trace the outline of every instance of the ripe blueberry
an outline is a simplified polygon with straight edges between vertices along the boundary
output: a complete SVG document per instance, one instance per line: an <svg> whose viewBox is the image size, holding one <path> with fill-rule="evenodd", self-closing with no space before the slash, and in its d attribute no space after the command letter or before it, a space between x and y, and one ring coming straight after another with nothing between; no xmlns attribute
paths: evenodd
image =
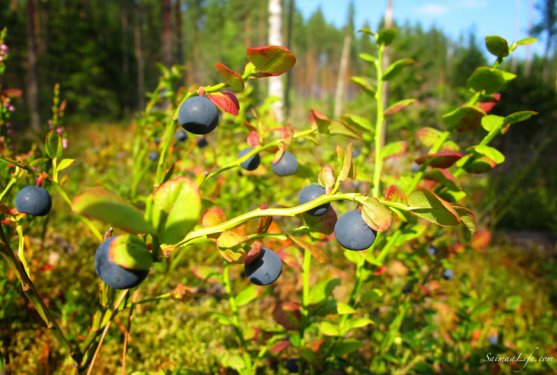
<svg viewBox="0 0 557 375"><path fill-rule="evenodd" d="M25 187L17 194L15 202L16 209L20 212L26 213L35 216L44 216L48 214L52 206L52 202L50 194L44 188L34 185L30 185Z"/></svg>
<svg viewBox="0 0 557 375"><path fill-rule="evenodd" d="M151 151L150 153L149 151L148 157L151 161L155 162L158 161L159 155L160 154L156 151Z"/></svg>
<svg viewBox="0 0 557 375"><path fill-rule="evenodd" d="M175 134L175 139L179 141L180 142L184 142L187 140L188 136L187 137L187 132L182 129L178 129Z"/></svg>
<svg viewBox="0 0 557 375"><path fill-rule="evenodd" d="M154 140L155 144L158 145L159 145L161 140L160 141L160 137L156 136L155 135Z"/></svg>
<svg viewBox="0 0 557 375"><path fill-rule="evenodd" d="M272 163L272 169L275 174L279 176L287 176L295 174L298 168L298 163L294 155L286 151L281 158L277 163Z"/></svg>
<svg viewBox="0 0 557 375"><path fill-rule="evenodd" d="M244 268L245 274L252 283L261 286L270 284L277 280L282 271L282 262L279 256L273 251L263 247L257 257L249 263L246 263Z"/></svg>
<svg viewBox="0 0 557 375"><path fill-rule="evenodd" d="M427 250L428 254L433 257L435 257L437 253L437 249L435 247L431 246L429 246Z"/></svg>
<svg viewBox="0 0 557 375"><path fill-rule="evenodd" d="M298 365L299 359L295 358L290 358L286 360L285 366L288 372L291 373L297 373L299 372L299 368Z"/></svg>
<svg viewBox="0 0 557 375"><path fill-rule="evenodd" d="M115 289L127 289L132 288L140 284L146 277L148 273L148 270L135 270L127 269L116 264L110 259L109 254L111 245L118 236L113 236L104 241L97 249L95 256L95 269L96 273L106 284Z"/></svg>
<svg viewBox="0 0 557 375"><path fill-rule="evenodd" d="M202 138L197 141L197 147L202 148L206 147L208 144L208 140L207 142L206 138Z"/></svg>
<svg viewBox="0 0 557 375"><path fill-rule="evenodd" d="M352 157L355 158L359 156L360 154L361 156L361 151L360 149L356 149L356 148L352 150Z"/></svg>
<svg viewBox="0 0 557 375"><path fill-rule="evenodd" d="M178 120L185 130L195 134L207 134L214 130L218 123L219 115L216 106L206 97L197 96L187 99L181 106L178 113Z"/></svg>
<svg viewBox="0 0 557 375"><path fill-rule="evenodd" d="M488 336L488 340L489 344L493 346L498 345L499 339L498 341L498 336L496 334L492 334Z"/></svg>
<svg viewBox="0 0 557 375"><path fill-rule="evenodd" d="M335 226L335 231L334 229L336 240L345 248L351 250L363 250L369 248L375 240L377 232L370 228L363 219L360 212L357 210L353 210L347 212L339 218Z"/></svg>
<svg viewBox="0 0 557 375"><path fill-rule="evenodd" d="M298 201L299 204L303 204L313 200L320 196L325 194L325 189L321 186L317 184L311 184L302 189L299 194ZM327 203L312 209L308 210L306 213L312 216L321 216L325 214L330 207L330 203Z"/></svg>
<svg viewBox="0 0 557 375"><path fill-rule="evenodd" d="M260 158L259 154L255 154L240 164L241 168L250 171L254 170L259 166L260 162ZM252 151L252 148L247 148L245 149L244 149L238 153L238 158L240 158L245 155L251 151Z"/></svg>
<svg viewBox="0 0 557 375"><path fill-rule="evenodd" d="M446 280L450 280L454 278L454 271L451 269L445 269L442 274L442 277Z"/></svg>

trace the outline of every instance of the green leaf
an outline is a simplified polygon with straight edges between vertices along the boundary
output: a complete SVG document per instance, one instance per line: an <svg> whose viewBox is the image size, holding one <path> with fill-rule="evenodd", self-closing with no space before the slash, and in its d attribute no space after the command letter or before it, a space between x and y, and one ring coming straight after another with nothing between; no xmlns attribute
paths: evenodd
<svg viewBox="0 0 557 375"><path fill-rule="evenodd" d="M337 313L340 315L353 314L357 311L354 308L349 305L345 303L337 303Z"/></svg>
<svg viewBox="0 0 557 375"><path fill-rule="evenodd" d="M501 37L497 36L487 36L485 39L485 43L487 48L489 52L500 59L509 55L509 48L507 40Z"/></svg>
<svg viewBox="0 0 557 375"><path fill-rule="evenodd" d="M201 212L201 198L198 186L189 179L184 177L177 177L162 184L154 193L154 205L152 217L152 224L156 229L161 243L173 245L183 239L193 228L199 219Z"/></svg>
<svg viewBox="0 0 557 375"><path fill-rule="evenodd" d="M373 36L374 34L369 28L365 27L366 28L362 28L358 29L358 32L369 35L369 36Z"/></svg>
<svg viewBox="0 0 557 375"><path fill-rule="evenodd" d="M498 164L500 164L504 162L505 161L505 157L501 152L494 148L486 145L478 145L473 147L472 146L473 151L480 155L485 156L486 156L494 161Z"/></svg>
<svg viewBox="0 0 557 375"><path fill-rule="evenodd" d="M242 91L244 88L244 80L240 74L232 70L223 64L216 64L216 68L224 79L226 84L231 88L236 91Z"/></svg>
<svg viewBox="0 0 557 375"><path fill-rule="evenodd" d="M409 106L415 102L416 102L416 99L405 99L398 101L389 106L385 111L384 115L391 115Z"/></svg>
<svg viewBox="0 0 557 375"><path fill-rule="evenodd" d="M234 324L231 319L227 316L219 313L213 313L211 316L212 318L217 320L218 323L224 326L233 326Z"/></svg>
<svg viewBox="0 0 557 375"><path fill-rule="evenodd" d="M141 212L119 197L101 187L97 187L89 190L75 197L72 202L72 209L77 213L87 217L99 220L112 226L126 231L132 233L154 233L153 228L145 221Z"/></svg>
<svg viewBox="0 0 557 375"><path fill-rule="evenodd" d="M57 170L58 172L63 170L71 166L75 161L75 159L66 158L59 161L59 162L57 165Z"/></svg>
<svg viewBox="0 0 557 375"><path fill-rule="evenodd" d="M347 331L357 328L361 328L364 327L368 325L373 325L375 324L371 319L367 318L357 318L355 319L349 319L346 324L348 328Z"/></svg>
<svg viewBox="0 0 557 375"><path fill-rule="evenodd" d="M254 285L250 285L239 293L236 298L236 305L240 307L246 305L257 298L258 296L258 288Z"/></svg>
<svg viewBox="0 0 557 375"><path fill-rule="evenodd" d="M532 44L537 42L537 38L532 37L528 37L519 40L514 43L515 44L518 46L524 46Z"/></svg>
<svg viewBox="0 0 557 375"><path fill-rule="evenodd" d="M507 297L507 298L505 302L505 306L506 310L515 312L519 308L522 301L522 300L521 296L516 295L514 296Z"/></svg>
<svg viewBox="0 0 557 375"><path fill-rule="evenodd" d="M284 47L278 46L264 46L262 47L248 48L246 52L248 59L259 71L273 75L279 75L285 73L291 69L296 62L296 57L291 51Z"/></svg>
<svg viewBox="0 0 557 375"><path fill-rule="evenodd" d="M337 146L337 154L340 167L338 174L337 180L342 182L348 178L355 178L354 172L355 172L352 160L352 143L349 143L345 151L339 146Z"/></svg>
<svg viewBox="0 0 557 375"><path fill-rule="evenodd" d="M425 178L435 181L443 185L452 190L459 190L456 179L451 174L448 170L444 169L436 168L432 168L426 173Z"/></svg>
<svg viewBox="0 0 557 375"><path fill-rule="evenodd" d="M378 34L376 38L378 44L381 44L387 46L391 44L394 40L396 37L397 33L395 29L388 28L390 29L382 29Z"/></svg>
<svg viewBox="0 0 557 375"><path fill-rule="evenodd" d="M474 235L474 234L477 230L476 218L474 213L469 209L464 207L456 206L453 207L459 216L462 223L468 231L470 236Z"/></svg>
<svg viewBox="0 0 557 375"><path fill-rule="evenodd" d="M52 130L47 133L45 144L45 151L49 158L53 159L61 156L63 149L62 145L62 141L56 130Z"/></svg>
<svg viewBox="0 0 557 375"><path fill-rule="evenodd" d="M361 214L363 219L369 227L377 231L382 232L387 230L390 226L392 222L392 218L391 211L387 207L380 203L377 199L372 197L369 197L362 201L363 206Z"/></svg>
<svg viewBox="0 0 557 375"><path fill-rule="evenodd" d="M420 129L416 132L416 135L419 141L425 146L431 148L438 141L441 136L441 132L433 128L429 127L425 127Z"/></svg>
<svg viewBox="0 0 557 375"><path fill-rule="evenodd" d="M492 114L484 116L481 120L481 124L484 129L489 132L496 129L501 128L504 126L505 122L505 118L501 116L495 115L490 115Z"/></svg>
<svg viewBox="0 0 557 375"><path fill-rule="evenodd" d="M341 334L338 326L337 325L327 321L323 321L319 323L318 322L317 326L319 330L323 335L330 336L340 336Z"/></svg>
<svg viewBox="0 0 557 375"><path fill-rule="evenodd" d="M313 128L317 129L319 133L325 134L329 134L330 132L329 127L331 123L332 120L330 119L325 115L314 109L310 109L310 121L312 125Z"/></svg>
<svg viewBox="0 0 557 375"><path fill-rule="evenodd" d="M343 340L335 343L332 350L331 351L332 354L338 357L344 355L351 353L360 349L363 345L360 341L353 339L345 339Z"/></svg>
<svg viewBox="0 0 557 375"><path fill-rule="evenodd" d="M525 121L529 119L533 116L538 114L537 112L533 111L520 111L513 113L505 117L504 122L506 124L507 124L511 125L516 123Z"/></svg>
<svg viewBox="0 0 557 375"><path fill-rule="evenodd" d="M337 135L342 135L351 138L360 140L362 139L361 132L357 129L348 124L337 121L332 121L329 127L330 134Z"/></svg>
<svg viewBox="0 0 557 375"><path fill-rule="evenodd" d="M445 201L429 190L419 189L411 193L408 198L408 203L411 208L411 211L417 216L435 224L442 226L455 226L461 223L457 212L453 209L449 203Z"/></svg>
<svg viewBox="0 0 557 375"><path fill-rule="evenodd" d="M381 158L386 159L403 155L407 150L408 148L408 143L405 141L396 141L398 142L393 142L385 145L382 149L381 152Z"/></svg>
<svg viewBox="0 0 557 375"><path fill-rule="evenodd" d="M373 132L374 130L373 126L370 120L367 118L360 116L349 114L342 116L344 121L347 122L351 125L353 125L362 129L365 130Z"/></svg>
<svg viewBox="0 0 557 375"><path fill-rule="evenodd" d="M405 58L396 61L388 67L383 75L382 79L386 81L387 81L393 78L401 72L403 68L414 63L414 60L410 58Z"/></svg>
<svg viewBox="0 0 557 375"><path fill-rule="evenodd" d="M497 164L495 161L488 157L484 156L476 156L469 160L468 160L464 166L465 171L472 174L481 174L486 173L492 170Z"/></svg>
<svg viewBox="0 0 557 375"><path fill-rule="evenodd" d="M371 63L375 63L377 61L376 57L373 56L369 54L365 53L361 53L357 56L364 61Z"/></svg>
<svg viewBox="0 0 557 375"><path fill-rule="evenodd" d="M364 90L364 92L370 96L374 96L376 91L374 87L363 77L358 76L354 76L350 78L350 80Z"/></svg>
<svg viewBox="0 0 557 375"><path fill-rule="evenodd" d="M152 264L152 257L147 248L143 240L136 236L127 234L114 237L110 243L108 253L109 259L116 264L127 269L134 270L148 270Z"/></svg>
<svg viewBox="0 0 557 375"><path fill-rule="evenodd" d="M324 301L331 296L332 292L342 281L338 278L331 279L327 279L320 282L313 286L312 286L309 297L308 302L309 305L318 304Z"/></svg>
<svg viewBox="0 0 557 375"><path fill-rule="evenodd" d="M249 240L249 238L245 236L235 232L231 231L225 231L220 234L217 240L217 247L224 249L228 249L233 248Z"/></svg>
<svg viewBox="0 0 557 375"><path fill-rule="evenodd" d="M461 131L474 130L478 129L481 125L481 119L487 114L482 110L473 106L463 106L443 115L442 118L443 122L450 128L455 128Z"/></svg>
<svg viewBox="0 0 557 375"><path fill-rule="evenodd" d="M508 82L516 78L515 74L494 68L482 67L478 67L468 80L467 85L469 88L477 92L483 92L486 94L490 94L498 92L505 88Z"/></svg>

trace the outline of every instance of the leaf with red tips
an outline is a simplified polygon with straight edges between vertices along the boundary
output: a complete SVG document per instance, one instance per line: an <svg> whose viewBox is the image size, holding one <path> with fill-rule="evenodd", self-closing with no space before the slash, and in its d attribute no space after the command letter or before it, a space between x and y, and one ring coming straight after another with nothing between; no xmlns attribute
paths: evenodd
<svg viewBox="0 0 557 375"><path fill-rule="evenodd" d="M283 340L278 342L269 348L269 351L274 354L277 354L285 350L289 347L290 347L290 343L289 340Z"/></svg>
<svg viewBox="0 0 557 375"><path fill-rule="evenodd" d="M386 160L390 158L395 158L404 155L408 148L408 142L404 141L397 141L385 145L381 151L381 154L382 158Z"/></svg>
<svg viewBox="0 0 557 375"><path fill-rule="evenodd" d="M273 310L272 314L273 318L276 322L287 330L298 330L300 325L301 317L300 305L295 302L286 301L281 303L276 304Z"/></svg>
<svg viewBox="0 0 557 375"><path fill-rule="evenodd" d="M321 170L318 176L318 181L326 190L331 188L335 184L334 169L329 165L324 165Z"/></svg>
<svg viewBox="0 0 557 375"><path fill-rule="evenodd" d="M4 89L2 92L2 94L7 96L11 98L21 97L23 95L23 91L20 89L12 88L8 88L10 89Z"/></svg>
<svg viewBox="0 0 557 375"><path fill-rule="evenodd" d="M458 161L463 155L457 152L443 151L444 152L439 152L435 154L430 154L424 155L416 159L415 158L415 162L420 165L425 163L430 166L436 168L448 168Z"/></svg>
<svg viewBox="0 0 557 375"><path fill-rule="evenodd" d="M310 109L310 122L313 128L315 128L321 133L326 134L330 133L328 128L331 123L332 120L330 119L325 115L314 109Z"/></svg>
<svg viewBox="0 0 557 375"><path fill-rule="evenodd" d="M501 94L497 93L492 94L492 95L482 98L478 104L478 107L487 114L488 113L492 110L494 106L498 103L501 97Z"/></svg>
<svg viewBox="0 0 557 375"><path fill-rule="evenodd" d="M463 106L452 111L442 116L443 122L450 128L455 128L461 131L470 131L478 129L481 127L481 118L487 114L484 111L477 107L471 106Z"/></svg>
<svg viewBox="0 0 557 375"><path fill-rule="evenodd" d="M478 156L471 159L466 163L464 167L465 171L471 174L480 174L487 173L497 165L495 161L486 156Z"/></svg>
<svg viewBox="0 0 557 375"><path fill-rule="evenodd" d="M431 191L423 189L417 189L410 194L408 198L408 203L410 206L413 213L417 216L435 224L442 226L455 226L461 223L459 215L450 204Z"/></svg>
<svg viewBox="0 0 557 375"><path fill-rule="evenodd" d="M294 131L289 123L287 125L282 128L281 127L282 133L282 139L284 142L287 145L291 143L293 138L294 132Z"/></svg>
<svg viewBox="0 0 557 375"><path fill-rule="evenodd" d="M309 244L305 242L293 235L287 232L284 232L289 239L298 247L303 250L308 252L321 263L328 261L327 255L318 247Z"/></svg>
<svg viewBox="0 0 557 375"><path fill-rule="evenodd" d="M490 242L491 240L491 234L489 231L485 230L480 230L482 231L479 231L475 234L474 235L471 240L471 246L474 250L479 251L486 247Z"/></svg>
<svg viewBox="0 0 557 375"><path fill-rule="evenodd" d="M467 229L469 234L473 236L477 229L477 227L476 218L474 212L469 209L465 207L457 206L453 207L458 214L462 223L466 228Z"/></svg>
<svg viewBox="0 0 557 375"><path fill-rule="evenodd" d="M237 91L242 91L244 88L244 81L239 73L232 70L223 64L216 64L216 68L224 79L226 84L234 90Z"/></svg>
<svg viewBox="0 0 557 375"><path fill-rule="evenodd" d="M217 225L222 223L226 221L227 219L226 215L222 209L217 207L213 207L215 208L210 208L206 211L205 212L202 217L202 226L204 227L208 227Z"/></svg>
<svg viewBox="0 0 557 375"><path fill-rule="evenodd" d="M427 147L431 147L437 142L440 137L442 133L440 131L430 127L425 127L420 129L416 132L416 136L421 143L425 146Z"/></svg>
<svg viewBox="0 0 557 375"><path fill-rule="evenodd" d="M417 100L413 99L405 99L394 103L386 109L384 114L388 116L398 112L409 106L415 102Z"/></svg>
<svg viewBox="0 0 557 375"><path fill-rule="evenodd" d="M387 207L382 204L375 198L370 197L363 201L362 202L363 206L362 210L361 215L363 219L369 227L377 231L382 232L387 230L390 226L392 222L392 218L391 211Z"/></svg>
<svg viewBox="0 0 557 375"><path fill-rule="evenodd" d="M459 190L456 179L455 179L450 172L444 169L437 168L433 168L426 173L425 178L435 181L445 186L451 190Z"/></svg>
<svg viewBox="0 0 557 375"><path fill-rule="evenodd" d="M248 60L261 72L272 75L280 75L289 71L296 63L296 56L291 51L284 47L270 45L272 46L267 46L248 48L246 52Z"/></svg>
<svg viewBox="0 0 557 375"><path fill-rule="evenodd" d="M406 205L407 203L407 198L405 194L395 185L390 185L387 189L385 193L385 199L392 202L402 203Z"/></svg>
<svg viewBox="0 0 557 375"><path fill-rule="evenodd" d="M229 91L223 91L221 92L213 93L208 95L208 98L218 107L224 111L233 115L238 115L239 110L240 106L237 98L233 92Z"/></svg>

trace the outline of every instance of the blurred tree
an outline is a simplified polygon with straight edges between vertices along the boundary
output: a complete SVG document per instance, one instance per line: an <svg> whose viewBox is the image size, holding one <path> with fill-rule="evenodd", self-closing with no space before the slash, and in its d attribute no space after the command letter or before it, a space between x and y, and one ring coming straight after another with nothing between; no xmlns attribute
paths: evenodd
<svg viewBox="0 0 557 375"><path fill-rule="evenodd" d="M161 0L161 15L162 19L161 40L161 54L162 62L165 66L170 67L173 61L172 50L172 15L171 0Z"/></svg>
<svg viewBox="0 0 557 375"><path fill-rule="evenodd" d="M38 133L40 129L39 100L39 93L37 53L37 43L36 20L38 17L37 5L35 0L27 0L26 9L27 42L28 69L27 90L27 98L29 107L30 119L30 123L33 130Z"/></svg>
<svg viewBox="0 0 557 375"><path fill-rule="evenodd" d="M537 5L537 8L541 17L540 21L532 27L531 32L535 35L539 35L546 33L544 51L544 58L545 64L543 68L543 76L545 81L548 81L550 72L549 67L549 57L550 51L555 42L555 39L557 35L557 0L540 0Z"/></svg>
<svg viewBox="0 0 557 375"><path fill-rule="evenodd" d="M268 39L269 45L282 45L282 7L281 0L269 0L269 26ZM268 95L279 99L272 104L272 109L276 118L279 123L283 122L284 116L283 109L284 111L284 95L283 76L279 76L275 77L270 77L269 84Z"/></svg>

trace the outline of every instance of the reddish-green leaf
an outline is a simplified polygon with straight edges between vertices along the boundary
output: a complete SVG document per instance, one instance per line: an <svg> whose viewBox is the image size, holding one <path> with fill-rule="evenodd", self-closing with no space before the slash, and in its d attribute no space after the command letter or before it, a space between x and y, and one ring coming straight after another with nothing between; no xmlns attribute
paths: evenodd
<svg viewBox="0 0 557 375"><path fill-rule="evenodd" d="M247 49L247 58L256 68L258 70L262 72L274 75L280 75L286 73L293 67L296 62L296 57L291 51L284 47L278 46L264 46Z"/></svg>
<svg viewBox="0 0 557 375"><path fill-rule="evenodd" d="M224 212L221 208L216 207L208 209L203 215L202 218L202 226L207 227L214 226L226 221L228 219L227 218Z"/></svg>
<svg viewBox="0 0 557 375"><path fill-rule="evenodd" d="M415 162L420 165L425 163L430 166L436 168L448 168L451 166L462 157L462 154L457 152L443 151L435 154L424 155L416 159Z"/></svg>
<svg viewBox="0 0 557 375"><path fill-rule="evenodd" d="M237 98L233 92L224 90L226 91L208 94L208 97L213 103L224 111L233 115L237 115L239 111L240 106Z"/></svg>
<svg viewBox="0 0 557 375"><path fill-rule="evenodd" d="M385 159L393 158L401 156L407 151L408 147L408 142L404 141L396 141L398 142L394 142L387 144L382 148L381 152L381 156L384 160Z"/></svg>
<svg viewBox="0 0 557 375"><path fill-rule="evenodd" d="M362 140L362 136L360 131L347 123L336 121L332 121L329 127L330 134L337 135L342 135L350 138Z"/></svg>
<svg viewBox="0 0 557 375"><path fill-rule="evenodd" d="M505 157L501 152L494 148L486 145L477 145L470 148L476 153L480 155L488 157L496 163L499 164L503 163L505 161Z"/></svg>
<svg viewBox="0 0 557 375"><path fill-rule="evenodd" d="M457 212L462 223L466 228L468 231L470 235L474 235L477 229L476 218L474 213L470 209L463 207L458 206L454 206L455 211Z"/></svg>
<svg viewBox="0 0 557 375"><path fill-rule="evenodd" d="M152 257L147 248L143 240L136 236L128 234L116 236L110 243L108 253L109 260L122 267L133 270L148 270L152 264Z"/></svg>
<svg viewBox="0 0 557 375"><path fill-rule="evenodd" d="M417 100L413 99L405 99L398 101L389 106L385 111L385 115L391 115L409 106L415 102Z"/></svg>
<svg viewBox="0 0 557 375"><path fill-rule="evenodd" d="M321 133L325 134L329 134L329 126L331 123L331 119L330 119L325 115L314 109L310 109L310 122L312 126L312 127L317 128L317 130Z"/></svg>
<svg viewBox="0 0 557 375"><path fill-rule="evenodd" d="M346 149L346 153L340 146L337 146L337 155L340 167L337 179L340 181L344 181L348 178L354 178L354 166L352 160L352 143L349 143Z"/></svg>
<svg viewBox="0 0 557 375"><path fill-rule="evenodd" d="M498 164L493 160L488 157L484 156L478 156L471 159L464 165L464 169L469 173L474 174L480 174L487 173Z"/></svg>
<svg viewBox="0 0 557 375"><path fill-rule="evenodd" d="M481 125L481 120L484 115L485 117L485 112L478 108L473 106L463 106L452 111L442 116L442 120L448 127L457 129L460 131L469 131L478 129Z"/></svg>
<svg viewBox="0 0 557 375"><path fill-rule="evenodd" d="M429 127L425 127L420 129L416 132L416 135L419 141L425 146L430 148L438 141L441 136L441 132L433 128Z"/></svg>
<svg viewBox="0 0 557 375"><path fill-rule="evenodd" d="M89 190L75 197L72 202L72 209L79 214L98 220L131 233L154 233L153 228L143 219L143 214L130 204L114 194L100 187Z"/></svg>
<svg viewBox="0 0 557 375"><path fill-rule="evenodd" d="M385 199L392 202L407 204L407 198L405 194L395 185L390 185L387 189L385 193Z"/></svg>
<svg viewBox="0 0 557 375"><path fill-rule="evenodd" d="M216 64L216 68L224 79L226 84L234 90L237 91L242 91L244 88L244 81L241 76L242 75L232 70L223 64Z"/></svg>
<svg viewBox="0 0 557 375"><path fill-rule="evenodd" d="M332 187L335 183L334 171L331 165L324 165L321 170L318 176L318 181L321 185L327 189Z"/></svg>
<svg viewBox="0 0 557 375"><path fill-rule="evenodd" d="M468 80L467 85L469 88L477 92L482 92L489 94L499 92L504 89L507 84L517 76L515 74L494 68L482 67L478 67Z"/></svg>
<svg viewBox="0 0 557 375"><path fill-rule="evenodd" d="M284 232L287 236L296 246L305 251L307 251L321 263L328 261L328 257L323 251L322 249L314 245L306 243L302 239L287 232Z"/></svg>
<svg viewBox="0 0 557 375"><path fill-rule="evenodd" d="M370 197L363 201L362 200L363 207L361 212L363 220L367 223L369 227L377 231L382 232L387 230L390 226L392 222L392 218L391 211L387 207L382 204L375 198Z"/></svg>
<svg viewBox="0 0 557 375"><path fill-rule="evenodd" d="M403 68L414 63L414 60L410 58L404 58L396 61L388 67L383 75L383 80L387 81L393 78L401 72Z"/></svg>
<svg viewBox="0 0 557 375"><path fill-rule="evenodd" d="M450 172L445 169L436 168L432 168L426 173L425 178L433 180L443 185L452 190L459 190L456 179L452 176Z"/></svg>
<svg viewBox="0 0 557 375"><path fill-rule="evenodd" d="M408 203L413 213L417 216L435 224L442 226L455 226L460 224L460 219L458 214L452 206L434 193L428 190L422 189L418 189L411 193L408 198Z"/></svg>
<svg viewBox="0 0 557 375"><path fill-rule="evenodd" d="M498 93L494 93L494 94L487 96L482 97L479 102L478 105L479 108L486 113L489 113L493 108L499 101L502 95Z"/></svg>

